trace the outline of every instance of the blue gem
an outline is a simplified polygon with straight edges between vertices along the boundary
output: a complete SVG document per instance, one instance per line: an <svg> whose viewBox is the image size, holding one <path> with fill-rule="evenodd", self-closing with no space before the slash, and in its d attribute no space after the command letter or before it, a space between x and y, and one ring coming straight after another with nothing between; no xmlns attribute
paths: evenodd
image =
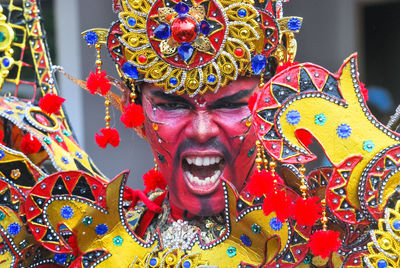
<svg viewBox="0 0 400 268"><path fill-rule="evenodd" d="M88 45L95 45L97 42L99 37L98 36L94 31L90 31L86 33L84 38Z"/></svg>
<svg viewBox="0 0 400 268"><path fill-rule="evenodd" d="M77 151L75 154L77 158L82 159L83 157L81 153Z"/></svg>
<svg viewBox="0 0 400 268"><path fill-rule="evenodd" d="M133 79L138 79L138 73L137 68L128 62L124 63L124 64L122 68L122 71L129 77Z"/></svg>
<svg viewBox="0 0 400 268"><path fill-rule="evenodd" d="M375 147L375 146L372 140L367 140L369 141L364 141L363 144L363 150L367 151L368 152L372 152Z"/></svg>
<svg viewBox="0 0 400 268"><path fill-rule="evenodd" d="M149 262L150 266L152 266L152 267L156 266L158 261L157 260L156 258L152 258Z"/></svg>
<svg viewBox="0 0 400 268"><path fill-rule="evenodd" d="M392 222L394 223L392 224L394 229L396 230L400 230L400 220L396 220Z"/></svg>
<svg viewBox="0 0 400 268"><path fill-rule="evenodd" d="M10 115L13 114L14 114L14 112L10 110L5 110L4 112Z"/></svg>
<svg viewBox="0 0 400 268"><path fill-rule="evenodd" d="M60 211L61 215L64 219L68 219L67 220L72 218L74 213L72 208L69 206L63 206Z"/></svg>
<svg viewBox="0 0 400 268"><path fill-rule="evenodd" d="M55 262L61 264L65 264L67 260L67 254L63 253L58 253L56 254L55 254L54 258Z"/></svg>
<svg viewBox="0 0 400 268"><path fill-rule="evenodd" d="M171 34L170 30L170 26L164 23L161 23L154 31L154 35L159 39L167 39L170 35Z"/></svg>
<svg viewBox="0 0 400 268"><path fill-rule="evenodd" d="M178 53L181 58L186 62L191 58L194 52L194 51L193 47L189 44L187 43L183 43L178 49Z"/></svg>
<svg viewBox="0 0 400 268"><path fill-rule="evenodd" d="M102 235L106 234L108 230L108 226L105 224L100 224L96 226L95 231L97 235Z"/></svg>
<svg viewBox="0 0 400 268"><path fill-rule="evenodd" d="M378 268L386 268L387 266L387 262L385 260L381 259L377 262Z"/></svg>
<svg viewBox="0 0 400 268"><path fill-rule="evenodd" d="M301 118L301 117L299 112L295 110L292 110L288 112L286 116L286 119L289 125L296 125L300 122Z"/></svg>
<svg viewBox="0 0 400 268"><path fill-rule="evenodd" d="M315 115L315 122L314 120L315 124L316 124L320 126L322 126L326 123L327 119L325 115L322 112L321 114Z"/></svg>
<svg viewBox="0 0 400 268"><path fill-rule="evenodd" d="M11 62L9 58L4 58L2 62L3 66L7 68L8 67L9 67Z"/></svg>
<svg viewBox="0 0 400 268"><path fill-rule="evenodd" d="M346 138L350 137L352 131L350 126L347 124L342 124L338 126L337 130L337 134L340 138L344 139L348 139Z"/></svg>
<svg viewBox="0 0 400 268"><path fill-rule="evenodd" d="M69 161L67 157L63 156L64 157L61 157L62 162L65 164L69 164Z"/></svg>
<svg viewBox="0 0 400 268"><path fill-rule="evenodd" d="M297 18L292 18L288 21L287 26L291 31L296 31L300 30L301 26L301 21Z"/></svg>
<svg viewBox="0 0 400 268"><path fill-rule="evenodd" d="M170 78L169 81L170 85L175 86L177 85L178 81L178 79L174 77Z"/></svg>
<svg viewBox="0 0 400 268"><path fill-rule="evenodd" d="M5 153L4 150L0 150L0 160L4 158L5 157Z"/></svg>
<svg viewBox="0 0 400 268"><path fill-rule="evenodd" d="M8 227L7 229L8 233L14 236L20 233L21 229L21 226L17 223L11 223Z"/></svg>
<svg viewBox="0 0 400 268"><path fill-rule="evenodd" d="M215 75L211 75L213 74L209 75L208 75L207 79L208 83L213 84L216 80L216 79Z"/></svg>
<svg viewBox="0 0 400 268"><path fill-rule="evenodd" d="M242 242L245 246L250 247L252 244L252 242L248 236L244 234L243 233L240 237L240 238Z"/></svg>
<svg viewBox="0 0 400 268"><path fill-rule="evenodd" d="M269 223L272 230L277 231L281 230L283 226L282 222L278 219L275 217L271 219Z"/></svg>
<svg viewBox="0 0 400 268"><path fill-rule="evenodd" d="M189 10L188 4L187 6L185 3L180 2L174 7L176 8L174 8L177 13L183 15L181 14L186 14Z"/></svg>
<svg viewBox="0 0 400 268"><path fill-rule="evenodd" d="M210 31L210 26L208 22L203 20L200 24L200 32L205 35L208 35Z"/></svg>
<svg viewBox="0 0 400 268"><path fill-rule="evenodd" d="M252 69L254 74L257 75L261 74L261 72L266 68L267 60L266 62L266 57L263 55L257 55L253 58L252 63Z"/></svg>
<svg viewBox="0 0 400 268"><path fill-rule="evenodd" d="M132 17L131 16L128 20L129 27L130 26L132 27L136 25L136 19Z"/></svg>
<svg viewBox="0 0 400 268"><path fill-rule="evenodd" d="M24 110L25 108L21 106L16 106L16 108L20 110Z"/></svg>
<svg viewBox="0 0 400 268"><path fill-rule="evenodd" d="M182 266L184 267L182 268L190 268L191 266L191 262L189 260L185 260L187 261L184 261Z"/></svg>
<svg viewBox="0 0 400 268"><path fill-rule="evenodd" d="M242 8L237 11L238 16L242 18L246 16L247 15L247 11L244 9Z"/></svg>
<svg viewBox="0 0 400 268"><path fill-rule="evenodd" d="M231 258L235 256L236 256L236 248L234 247L229 247L227 250L227 255Z"/></svg>

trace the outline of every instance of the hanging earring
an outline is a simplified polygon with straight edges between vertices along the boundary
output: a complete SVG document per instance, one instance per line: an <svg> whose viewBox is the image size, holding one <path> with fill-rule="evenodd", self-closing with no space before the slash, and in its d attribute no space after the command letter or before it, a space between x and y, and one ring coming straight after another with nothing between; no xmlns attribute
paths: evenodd
<svg viewBox="0 0 400 268"><path fill-rule="evenodd" d="M145 187L145 188L144 192L147 193L156 189L158 189L165 190L167 186L165 179L163 175L159 170L159 167L157 163L156 158L154 158L154 164L155 162L154 168L150 170L146 173L143 176L143 180Z"/></svg>

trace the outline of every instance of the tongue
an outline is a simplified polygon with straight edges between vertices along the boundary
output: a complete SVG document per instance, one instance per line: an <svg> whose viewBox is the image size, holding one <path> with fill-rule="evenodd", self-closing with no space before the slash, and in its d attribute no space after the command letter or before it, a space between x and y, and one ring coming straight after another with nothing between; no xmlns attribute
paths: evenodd
<svg viewBox="0 0 400 268"><path fill-rule="evenodd" d="M189 165L188 170L192 175L197 177L200 179L205 179L205 178L213 176L215 172L219 167L218 163L214 165L206 166L201 166Z"/></svg>

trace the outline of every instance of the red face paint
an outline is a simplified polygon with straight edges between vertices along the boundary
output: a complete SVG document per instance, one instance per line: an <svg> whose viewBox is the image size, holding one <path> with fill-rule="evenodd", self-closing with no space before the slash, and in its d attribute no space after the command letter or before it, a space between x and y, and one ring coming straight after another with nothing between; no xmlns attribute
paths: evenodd
<svg viewBox="0 0 400 268"><path fill-rule="evenodd" d="M191 98L187 95L165 94L161 88L146 85L143 90L142 101L145 114L145 132L154 154L158 160L159 167L168 184L169 192L169 198L171 205L195 215L207 216L221 212L224 207L224 198L221 177L231 181L238 191L242 189L245 182L252 170L255 156L254 151L256 136L252 128L245 124L250 115L247 105L248 101L259 81L255 79L242 78L222 88L215 94L211 92Z"/></svg>

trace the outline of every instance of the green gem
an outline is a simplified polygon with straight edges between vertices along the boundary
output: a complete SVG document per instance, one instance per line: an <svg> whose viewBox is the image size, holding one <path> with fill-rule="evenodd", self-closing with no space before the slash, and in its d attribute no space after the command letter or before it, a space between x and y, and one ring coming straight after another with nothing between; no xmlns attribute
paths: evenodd
<svg viewBox="0 0 400 268"><path fill-rule="evenodd" d="M67 130L64 129L62 132L66 137L70 137L71 136L71 132Z"/></svg>
<svg viewBox="0 0 400 268"><path fill-rule="evenodd" d="M227 250L227 255L231 258L235 256L236 256L236 248L234 247L229 247Z"/></svg>
<svg viewBox="0 0 400 268"><path fill-rule="evenodd" d="M58 135L56 135L55 138L57 141L57 142L62 143L63 141L62 137Z"/></svg>
<svg viewBox="0 0 400 268"><path fill-rule="evenodd" d="M41 182L45 177L46 176L42 176L38 178L38 182Z"/></svg>
<svg viewBox="0 0 400 268"><path fill-rule="evenodd" d="M4 212L2 211L0 211L0 221L3 221L4 220L6 216Z"/></svg>
<svg viewBox="0 0 400 268"><path fill-rule="evenodd" d="M123 238L121 236L117 236L113 238L113 241L114 245L119 246L121 246L123 242Z"/></svg>
<svg viewBox="0 0 400 268"><path fill-rule="evenodd" d="M312 259L313 258L309 255L308 255L304 258L303 262L307 264L311 263Z"/></svg>
<svg viewBox="0 0 400 268"><path fill-rule="evenodd" d="M43 140L45 143L49 145L50 143L51 145L51 141L52 142L50 138L46 137L44 137Z"/></svg>
<svg viewBox="0 0 400 268"><path fill-rule="evenodd" d="M83 224L87 226L93 223L93 218L89 216L86 216L82 221Z"/></svg>
<svg viewBox="0 0 400 268"><path fill-rule="evenodd" d="M4 33L2 32L0 32L0 42L4 42L6 38Z"/></svg>
<svg viewBox="0 0 400 268"><path fill-rule="evenodd" d="M253 233L258 234L261 232L261 227L257 224L253 224L251 228L253 232Z"/></svg>
<svg viewBox="0 0 400 268"><path fill-rule="evenodd" d="M253 156L255 151L256 147L254 147L250 149L248 153L248 157L249 157Z"/></svg>
<svg viewBox="0 0 400 268"><path fill-rule="evenodd" d="M165 157L162 155L158 153L158 158L163 164L165 161Z"/></svg>

